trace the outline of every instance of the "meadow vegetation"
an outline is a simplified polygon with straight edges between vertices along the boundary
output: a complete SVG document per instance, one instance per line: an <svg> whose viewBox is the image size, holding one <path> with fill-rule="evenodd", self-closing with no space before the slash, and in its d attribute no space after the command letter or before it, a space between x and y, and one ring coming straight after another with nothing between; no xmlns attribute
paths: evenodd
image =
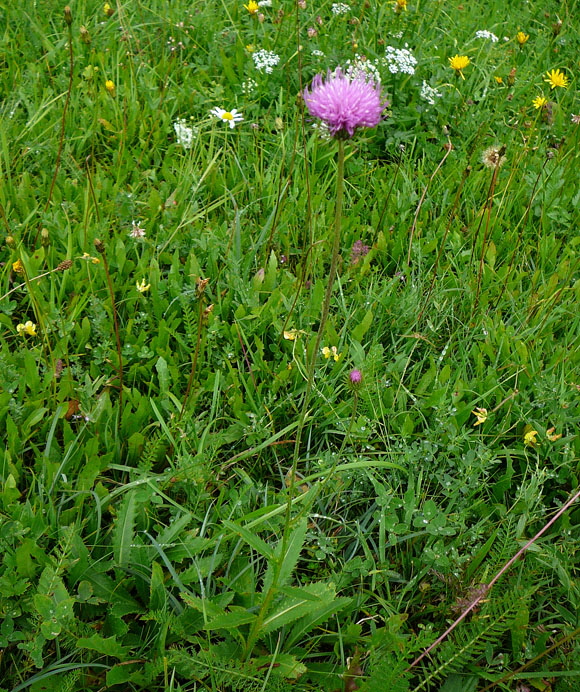
<svg viewBox="0 0 580 692"><path fill-rule="evenodd" d="M101 0L1 0L0 134L1 299L0 304L0 420L6 446L0 466L0 692L169 691L570 692L580 689L579 588L580 504L572 500L579 491L580 169L580 6L577 0L462 1L452 0L247 1ZM381 87L385 110L379 123L340 140L305 107L304 88L339 66L349 76ZM425 656L420 656L464 613L462 621ZM521 550L562 510L526 551Z"/></svg>

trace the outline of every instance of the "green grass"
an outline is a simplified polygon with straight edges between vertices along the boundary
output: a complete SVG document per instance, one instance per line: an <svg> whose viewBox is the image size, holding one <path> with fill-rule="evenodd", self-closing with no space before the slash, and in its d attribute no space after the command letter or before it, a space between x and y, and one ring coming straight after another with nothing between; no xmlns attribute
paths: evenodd
<svg viewBox="0 0 580 692"><path fill-rule="evenodd" d="M580 7L575 0L472 3L414 0L398 15L390 2L351 2L348 14L333 14L331 3L272 2L261 21L239 4L155 0L112 3L109 17L94 0L72 1L70 28L62 6L51 0L0 1L2 25L0 131L0 224L3 228L0 315L0 420L6 444L0 471L0 692L309 690L382 692L571 691L580 687L578 558L580 506L574 503L526 552L447 638L416 665L409 666L460 616L513 555L579 490L580 314L578 150ZM320 322L328 282L336 195L337 144L317 134L299 96L312 77L360 55L377 64L390 105L385 121L347 141L340 255L328 318ZM388 45L411 50L418 62L414 74L392 74L381 61ZM251 53L264 48L280 56L271 73L256 69ZM215 107L240 110L245 120L232 129L209 113ZM507 161L495 171L482 164L485 149L504 145ZM181 118L193 130L190 148L180 143L173 125ZM570 85L551 89L544 78L554 68L566 73ZM471 58L462 80L448 65L454 54ZM421 95L423 81L440 92L431 105ZM363 373L360 387L348 381L354 367ZM313 352L318 340L338 358ZM478 30L492 31L499 41L474 37ZM355 242L370 250L356 260ZM540 95L549 101L539 109L531 101ZM520 47L516 32L530 34Z"/></svg>

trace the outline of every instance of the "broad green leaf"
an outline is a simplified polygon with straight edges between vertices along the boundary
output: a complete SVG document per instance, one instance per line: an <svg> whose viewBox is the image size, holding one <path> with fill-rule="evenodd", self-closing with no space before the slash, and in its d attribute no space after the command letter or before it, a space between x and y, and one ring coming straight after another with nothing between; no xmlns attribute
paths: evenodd
<svg viewBox="0 0 580 692"><path fill-rule="evenodd" d="M123 566L129 564L131 556L131 548L133 541L135 516L137 508L136 495L136 489L128 491L122 501L113 533L113 548L115 560L118 565Z"/></svg>
<svg viewBox="0 0 580 692"><path fill-rule="evenodd" d="M351 334L353 340L360 342L362 342L362 340L369 329L372 323L374 314L372 310L368 310L365 314L361 322L357 326L352 329Z"/></svg>

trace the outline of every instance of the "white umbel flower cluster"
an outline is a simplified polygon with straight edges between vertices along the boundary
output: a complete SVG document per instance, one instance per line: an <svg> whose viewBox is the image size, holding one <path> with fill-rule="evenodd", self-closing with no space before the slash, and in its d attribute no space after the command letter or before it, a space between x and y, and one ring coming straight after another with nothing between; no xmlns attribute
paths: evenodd
<svg viewBox="0 0 580 692"><path fill-rule="evenodd" d="M376 84L381 84L381 79L380 74L377 66L375 62L368 59L364 56L356 54L353 61L349 59L346 63L344 72L347 77L351 79L358 79L371 80Z"/></svg>
<svg viewBox="0 0 580 692"><path fill-rule="evenodd" d="M475 38L487 39L494 43L498 41L498 37L494 34L491 32L487 30L480 30L475 33Z"/></svg>
<svg viewBox="0 0 580 692"><path fill-rule="evenodd" d="M280 61L280 57L273 52L262 49L253 53L252 56L256 69L262 72L272 73L273 69Z"/></svg>
<svg viewBox="0 0 580 692"><path fill-rule="evenodd" d="M405 44L406 47L402 49L398 49L388 45L385 50L385 56L383 59L383 63L392 74L403 73L414 75L417 61L411 52L407 47L408 44Z"/></svg>
<svg viewBox="0 0 580 692"><path fill-rule="evenodd" d="M420 94L421 98L428 102L430 105L434 105L436 97L441 99L442 95L436 88L430 86L425 80L423 80L421 89Z"/></svg>
<svg viewBox="0 0 580 692"><path fill-rule="evenodd" d="M195 133L196 134L194 129L188 126L185 119L180 118L175 121L173 125L176 137L177 143L184 147L186 149L191 149Z"/></svg>
<svg viewBox="0 0 580 692"><path fill-rule="evenodd" d="M348 4L344 3L333 3L331 10L334 15L339 15L348 14L351 8Z"/></svg>

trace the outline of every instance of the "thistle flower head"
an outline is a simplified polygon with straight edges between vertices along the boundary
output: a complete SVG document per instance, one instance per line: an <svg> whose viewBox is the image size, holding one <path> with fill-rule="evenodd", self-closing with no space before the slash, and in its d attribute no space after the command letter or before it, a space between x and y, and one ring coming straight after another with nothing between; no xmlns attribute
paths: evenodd
<svg viewBox="0 0 580 692"><path fill-rule="evenodd" d="M352 369L348 375L348 381L351 387L356 388L360 387L363 378L362 373L359 369Z"/></svg>
<svg viewBox="0 0 580 692"><path fill-rule="evenodd" d="M381 87L373 80L359 77L351 78L345 75L339 67L333 72L328 71L325 80L321 74L315 76L310 87L305 89L303 93L305 102L311 115L321 120L327 124L331 135L344 138L352 137L356 128L361 127L374 127L380 122L384 106L381 100Z"/></svg>

